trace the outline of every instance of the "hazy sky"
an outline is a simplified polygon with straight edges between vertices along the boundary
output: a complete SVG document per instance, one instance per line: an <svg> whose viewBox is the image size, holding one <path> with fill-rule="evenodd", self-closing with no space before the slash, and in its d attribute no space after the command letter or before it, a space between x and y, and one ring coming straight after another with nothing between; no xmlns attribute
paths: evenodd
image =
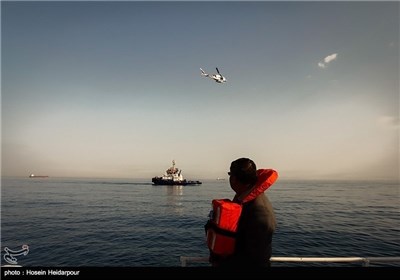
<svg viewBox="0 0 400 280"><path fill-rule="evenodd" d="M399 2L104 2L7 2L1 1L2 77L1 105L2 121L2 176L27 176L32 173L54 177L92 177L147 178L162 174L174 159L186 178L193 179L225 177L231 161L241 157L251 157L259 168L275 168L282 178L339 179L399 179ZM214 74L216 66L228 80L226 84L219 84L200 75L200 68Z"/></svg>

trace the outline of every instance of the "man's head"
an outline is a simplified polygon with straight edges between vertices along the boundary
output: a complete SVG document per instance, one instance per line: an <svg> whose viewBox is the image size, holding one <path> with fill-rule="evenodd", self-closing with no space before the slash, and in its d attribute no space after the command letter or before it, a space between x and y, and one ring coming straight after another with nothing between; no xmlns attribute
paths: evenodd
<svg viewBox="0 0 400 280"><path fill-rule="evenodd" d="M245 158L239 158L231 163L229 175L230 175L230 183L233 190L238 194L242 193L252 187L257 181L257 175L256 171L257 171L256 165L251 159Z"/></svg>

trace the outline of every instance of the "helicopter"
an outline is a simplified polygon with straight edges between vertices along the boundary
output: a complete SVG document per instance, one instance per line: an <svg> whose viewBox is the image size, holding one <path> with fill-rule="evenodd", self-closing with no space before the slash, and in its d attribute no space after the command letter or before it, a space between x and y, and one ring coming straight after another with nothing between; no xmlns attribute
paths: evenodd
<svg viewBox="0 0 400 280"><path fill-rule="evenodd" d="M214 80L218 83L224 83L228 80L223 76L221 75L217 67L216 69L218 74L211 74L211 75L206 73L202 68L200 68L201 72L201 75L205 77L208 77Z"/></svg>

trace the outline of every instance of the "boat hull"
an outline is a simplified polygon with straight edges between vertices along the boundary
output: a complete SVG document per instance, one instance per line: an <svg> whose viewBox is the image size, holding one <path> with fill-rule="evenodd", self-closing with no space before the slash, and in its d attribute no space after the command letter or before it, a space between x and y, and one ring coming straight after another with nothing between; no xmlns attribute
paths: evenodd
<svg viewBox="0 0 400 280"><path fill-rule="evenodd" d="M203 183L199 181L186 180L186 179L178 181L174 180L164 179L160 177L156 177L152 178L153 185L198 185Z"/></svg>

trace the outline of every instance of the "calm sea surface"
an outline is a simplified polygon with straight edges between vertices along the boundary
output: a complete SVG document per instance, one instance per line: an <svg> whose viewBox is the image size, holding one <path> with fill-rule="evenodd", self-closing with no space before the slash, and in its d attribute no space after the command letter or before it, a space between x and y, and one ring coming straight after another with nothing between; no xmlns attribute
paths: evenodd
<svg viewBox="0 0 400 280"><path fill-rule="evenodd" d="M125 267L180 267L180 256L207 256L204 227L211 205L211 200L215 198L233 198L233 193L227 180L208 180L197 186L155 186L145 180L111 179L32 178L1 178L1 235L2 265L7 264L4 259L5 248L17 251L25 244L29 245L29 254L17 256L18 264L25 266L98 266ZM363 257L400 256L400 199L398 182L353 182L317 181L278 181L266 192L273 205L277 216L278 226L273 242L273 256L294 256L339 257L356 256ZM284 266L295 266L286 262Z"/></svg>

